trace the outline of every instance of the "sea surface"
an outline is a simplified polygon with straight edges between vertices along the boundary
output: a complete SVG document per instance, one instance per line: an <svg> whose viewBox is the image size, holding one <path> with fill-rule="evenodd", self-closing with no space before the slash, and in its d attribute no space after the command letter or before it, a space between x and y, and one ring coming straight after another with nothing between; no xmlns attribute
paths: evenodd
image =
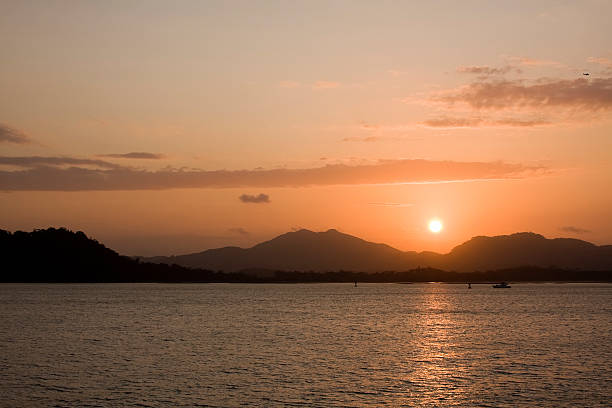
<svg viewBox="0 0 612 408"><path fill-rule="evenodd" d="M439 284L292 284L1 284L0 289L0 407L385 407L612 407L612 284L513 284L511 289L494 289L489 285L474 285L470 291L465 285Z"/></svg>

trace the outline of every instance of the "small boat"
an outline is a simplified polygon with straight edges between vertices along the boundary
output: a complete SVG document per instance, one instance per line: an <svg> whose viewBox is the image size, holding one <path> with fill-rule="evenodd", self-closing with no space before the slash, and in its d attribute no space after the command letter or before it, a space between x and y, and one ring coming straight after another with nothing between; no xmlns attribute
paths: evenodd
<svg viewBox="0 0 612 408"><path fill-rule="evenodd" d="M495 288L511 288L511 286L506 282L501 282L501 283L493 285L492 287Z"/></svg>

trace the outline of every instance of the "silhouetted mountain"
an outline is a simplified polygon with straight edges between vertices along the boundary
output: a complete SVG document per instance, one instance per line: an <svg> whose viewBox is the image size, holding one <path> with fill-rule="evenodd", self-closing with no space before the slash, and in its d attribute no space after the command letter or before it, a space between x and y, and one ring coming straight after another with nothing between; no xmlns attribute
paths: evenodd
<svg viewBox="0 0 612 408"><path fill-rule="evenodd" d="M208 250L203 252L179 256L144 258L147 262L156 262L216 270L235 271L250 268L256 268L276 270L325 271L341 270L373 271L406 269L410 254L393 248L387 245L368 242L353 236L341 233L333 229L323 232L314 232L304 229L287 233L247 249L230 247Z"/></svg>
<svg viewBox="0 0 612 408"><path fill-rule="evenodd" d="M179 256L146 258L147 261L218 270L233 271L252 268L299 271L330 271L345 270L364 271L407 270L419 267L428 267L465 272L491 270L529 266L600 270L612 270L612 246L599 246L580 240L563 238L557 239L547 239L540 235L532 233L519 233L510 235L490 237L476 237L456 247L449 254L439 254L432 252L403 252L384 244L373 243L333 230L323 232L301 231L287 233L247 249L232 247L214 249L192 254Z"/></svg>
<svg viewBox="0 0 612 408"><path fill-rule="evenodd" d="M598 246L588 242L576 239L564 238L548 239L538 234L526 232L492 237L481 236L475 237L453 249L449 254L445 255L442 262L434 265L439 268L459 271L492 270L522 266L557 267L575 269L612 270L612 245Z"/></svg>
<svg viewBox="0 0 612 408"><path fill-rule="evenodd" d="M578 240L548 240L538 235L525 233L499 237L477 237L459 246L446 255L430 253L401 252L386 245L370 243L334 230L319 233L303 230L286 234L248 249L224 248L186 256L191 261L214 259L216 269L230 270L227 265L240 270L236 272L226 273L175 265L147 263L120 255L81 232L50 228L46 230L11 233L0 229L0 257L2 264L0 271L0 282L354 282L416 282L439 281L452 282L523 281L527 280L610 281L612 277L609 266L599 270L572 270L548 267L513 267L483 272L450 272L435 268L411 268L416 262L421 265L455 263L465 270L478 269L491 269L490 265L500 265L504 263L550 263L551 259L577 265L611 265L611 246L600 247ZM272 259L271 267L254 267L242 268L243 265L256 265L261 260ZM368 274L368 270L387 270ZM516 260L510 256L513 252L518 254ZM184 257L172 257L176 262Z"/></svg>

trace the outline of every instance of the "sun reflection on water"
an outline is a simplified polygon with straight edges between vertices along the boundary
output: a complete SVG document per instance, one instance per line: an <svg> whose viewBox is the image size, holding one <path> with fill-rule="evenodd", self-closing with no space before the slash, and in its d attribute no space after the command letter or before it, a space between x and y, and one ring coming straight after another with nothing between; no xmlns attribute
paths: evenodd
<svg viewBox="0 0 612 408"><path fill-rule="evenodd" d="M428 289L416 306L415 312L417 315L415 331L416 346L415 353L406 363L413 367L407 379L415 389L411 394L418 402L419 406L430 406L463 404L471 399L469 395L474 392L470 384L470 375L476 368L471 363L469 349L462 345L463 330L457 328L466 322L457 322L458 312L457 298L445 296L446 288L436 285L428 285Z"/></svg>

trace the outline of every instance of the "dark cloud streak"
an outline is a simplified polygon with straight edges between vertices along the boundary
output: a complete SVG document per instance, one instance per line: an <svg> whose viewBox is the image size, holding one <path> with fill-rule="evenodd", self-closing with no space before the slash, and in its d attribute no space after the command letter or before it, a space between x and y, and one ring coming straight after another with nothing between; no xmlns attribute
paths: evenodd
<svg viewBox="0 0 612 408"><path fill-rule="evenodd" d="M461 73L472 74L476 74L485 76L494 75L503 75L507 73L512 72L521 73L522 69L508 65L500 68L491 67L487 66L463 66L458 68L457 72Z"/></svg>
<svg viewBox="0 0 612 408"><path fill-rule="evenodd" d="M612 78L597 78L589 79L579 78L572 80L540 80L530 85L518 80L514 81L507 80L474 82L463 88L432 98L436 101L452 105L456 103L464 103L475 109L482 109L499 110L511 108L531 108L535 109L564 107L592 111L612 109Z"/></svg>
<svg viewBox="0 0 612 408"><path fill-rule="evenodd" d="M99 155L99 157L113 158L126 159L152 159L156 160L163 159L167 156L161 154L145 152L129 152L131 153L119 154L109 154Z"/></svg>
<svg viewBox="0 0 612 408"><path fill-rule="evenodd" d="M94 166L107 169L112 169L121 168L121 166L106 161L91 159L85 159L66 157L50 157L38 156L12 157L0 156L0 165L8 165L32 169L47 166L84 166Z"/></svg>
<svg viewBox="0 0 612 408"><path fill-rule="evenodd" d="M20 144L24 144L32 142L27 135L20 131L0 123L0 142L6 142Z"/></svg>
<svg viewBox="0 0 612 408"><path fill-rule="evenodd" d="M477 117L468 118L454 117L440 117L422 122L423 125L434 128L454 128L477 127L531 127L547 125L551 124L551 122L543 119L518 119L512 118L490 119L485 119Z"/></svg>
<svg viewBox="0 0 612 408"><path fill-rule="evenodd" d="M587 229L579 228L581 227L571 226L565 226L558 228L562 231L570 233L579 233L577 234L586 233L590 233L591 231Z"/></svg>
<svg viewBox="0 0 612 408"><path fill-rule="evenodd" d="M253 188L298 187L336 185L381 184L437 182L485 179L521 178L540 172L545 168L500 162L462 162L422 160L383 160L370 164L351 165L331 164L321 167L298 169L224 170L208 171L204 170L166 169L152 171L117 165L99 160L45 157L0 157L0 164L19 166L24 169L9 171L0 171L0 191L51 191L158 190L180 188Z"/></svg>
<svg viewBox="0 0 612 408"><path fill-rule="evenodd" d="M266 194L260 193L262 194L255 195L241 194L243 195L239 196L239 200L244 203L269 203L270 201L269 196Z"/></svg>

